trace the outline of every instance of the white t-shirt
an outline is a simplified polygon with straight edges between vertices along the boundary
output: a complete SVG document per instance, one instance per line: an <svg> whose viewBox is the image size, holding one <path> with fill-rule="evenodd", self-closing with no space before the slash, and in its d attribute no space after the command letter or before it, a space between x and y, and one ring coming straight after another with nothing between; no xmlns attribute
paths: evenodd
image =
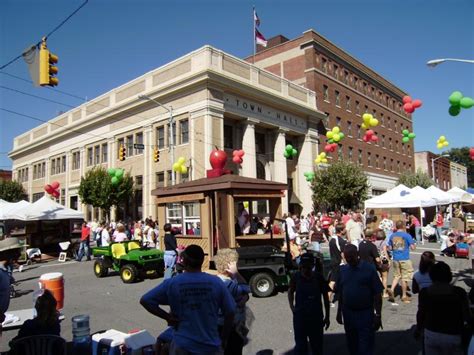
<svg viewBox="0 0 474 355"><path fill-rule="evenodd" d="M290 239L295 239L298 235L295 230L295 224L294 220L290 217L287 217L286 222L288 230L288 234Z"/></svg>
<svg viewBox="0 0 474 355"><path fill-rule="evenodd" d="M101 246L108 246L110 242L110 235L106 228L103 228L103 229L101 233Z"/></svg>
<svg viewBox="0 0 474 355"><path fill-rule="evenodd" d="M300 220L300 232L303 233L308 233L309 231L309 220L305 218Z"/></svg>
<svg viewBox="0 0 474 355"><path fill-rule="evenodd" d="M357 240L361 240L363 236L363 233L361 224L355 221L351 218L346 224L346 230L348 234L348 238L350 242L354 242Z"/></svg>

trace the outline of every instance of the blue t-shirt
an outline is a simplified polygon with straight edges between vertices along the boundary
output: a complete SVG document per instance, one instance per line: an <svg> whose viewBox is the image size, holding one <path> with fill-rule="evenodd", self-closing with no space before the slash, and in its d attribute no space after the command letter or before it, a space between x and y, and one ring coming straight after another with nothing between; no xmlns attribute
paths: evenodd
<svg viewBox="0 0 474 355"><path fill-rule="evenodd" d="M179 323L174 332L173 339L178 347L186 350L194 354L205 354L217 351L221 343L218 331L218 315L220 309L226 315L235 312L236 305L226 286L218 277L204 273L185 273L165 281L147 293L142 298L142 302L154 307L161 305L169 305L173 314L179 319Z"/></svg>
<svg viewBox="0 0 474 355"><path fill-rule="evenodd" d="M393 260L396 261L405 261L410 259L409 250L410 246L415 243L411 235L405 232L400 231L396 231L391 235L387 244L392 248Z"/></svg>
<svg viewBox="0 0 474 355"><path fill-rule="evenodd" d="M343 294L343 309L354 310L361 310L372 309L374 305L374 296L381 293L384 288L381 282L374 265L370 263L360 260L357 266L343 265L340 268L340 273L336 285L336 292Z"/></svg>

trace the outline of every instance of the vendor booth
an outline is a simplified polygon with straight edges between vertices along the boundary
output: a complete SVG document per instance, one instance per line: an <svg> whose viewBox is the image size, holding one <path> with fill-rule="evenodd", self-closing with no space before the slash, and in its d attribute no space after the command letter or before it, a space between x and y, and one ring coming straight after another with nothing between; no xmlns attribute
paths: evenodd
<svg viewBox="0 0 474 355"><path fill-rule="evenodd" d="M244 207L250 218L266 219L273 226L276 220L281 218L281 204L287 185L282 183L250 178L229 174L225 174L221 176L200 179L168 187L159 188L152 191L152 195L157 196L158 216L160 223L160 235L163 239L164 233L163 227L165 223L170 223L177 232L177 243L186 246L192 244L200 245L205 252L207 265L219 248L231 248L243 246L270 244L279 245L283 244L284 238L282 228L269 228L266 233L236 235L240 230L235 227L238 223L239 205Z"/></svg>

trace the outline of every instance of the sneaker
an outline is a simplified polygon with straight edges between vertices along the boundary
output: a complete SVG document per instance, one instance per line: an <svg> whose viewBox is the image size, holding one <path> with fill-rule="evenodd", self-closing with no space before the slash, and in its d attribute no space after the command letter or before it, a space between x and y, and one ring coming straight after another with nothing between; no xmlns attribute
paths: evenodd
<svg viewBox="0 0 474 355"><path fill-rule="evenodd" d="M388 299L389 302L394 303L395 301L394 294L392 290L391 289L387 289Z"/></svg>

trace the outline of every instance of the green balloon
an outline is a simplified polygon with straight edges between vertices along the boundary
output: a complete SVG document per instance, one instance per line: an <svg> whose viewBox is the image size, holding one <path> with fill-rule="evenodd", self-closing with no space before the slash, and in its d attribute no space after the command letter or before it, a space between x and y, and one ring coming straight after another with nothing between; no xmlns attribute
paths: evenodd
<svg viewBox="0 0 474 355"><path fill-rule="evenodd" d="M115 177L118 177L116 178L121 179L123 177L124 171L123 169L116 169L115 173Z"/></svg>
<svg viewBox="0 0 474 355"><path fill-rule="evenodd" d="M408 137L412 139L416 137L416 134L414 133L409 133Z"/></svg>
<svg viewBox="0 0 474 355"><path fill-rule="evenodd" d="M289 154L287 150L285 150L283 155L284 155L285 158L289 158L290 156L290 152Z"/></svg>
<svg viewBox="0 0 474 355"><path fill-rule="evenodd" d="M293 148L293 146L289 144L289 146L288 144L285 148L286 151L291 152Z"/></svg>
<svg viewBox="0 0 474 355"><path fill-rule="evenodd" d="M402 142L404 143L408 143L409 141L409 137L406 136L402 138Z"/></svg>
<svg viewBox="0 0 474 355"><path fill-rule="evenodd" d="M111 182L113 186L115 186L119 183L119 179L115 176L113 178L112 176Z"/></svg>
<svg viewBox="0 0 474 355"><path fill-rule="evenodd" d="M463 97L460 101L460 106L465 109L468 109L474 106L474 100L472 98L468 97Z"/></svg>
<svg viewBox="0 0 474 355"><path fill-rule="evenodd" d="M402 133L404 136L408 136L409 135L409 131L406 129L405 128L402 132Z"/></svg>
<svg viewBox="0 0 474 355"><path fill-rule="evenodd" d="M451 105L459 106L461 100L463 97L462 93L458 91L454 91L449 97L449 101Z"/></svg>
<svg viewBox="0 0 474 355"><path fill-rule="evenodd" d="M341 132L339 133L340 139L340 140L344 138L345 136L343 132Z"/></svg>
<svg viewBox="0 0 474 355"><path fill-rule="evenodd" d="M459 114L461 110L460 106L451 105L449 109L449 113L451 116L455 116L459 115Z"/></svg>
<svg viewBox="0 0 474 355"><path fill-rule="evenodd" d="M113 168L109 168L107 171L109 175L110 177L111 175L111 177L115 175L115 169Z"/></svg>
<svg viewBox="0 0 474 355"><path fill-rule="evenodd" d="M293 157L297 155L297 150L296 149L292 149L291 155L293 156Z"/></svg>
<svg viewBox="0 0 474 355"><path fill-rule="evenodd" d="M331 144L335 142L334 141L333 139L329 139L328 142L329 143Z"/></svg>

